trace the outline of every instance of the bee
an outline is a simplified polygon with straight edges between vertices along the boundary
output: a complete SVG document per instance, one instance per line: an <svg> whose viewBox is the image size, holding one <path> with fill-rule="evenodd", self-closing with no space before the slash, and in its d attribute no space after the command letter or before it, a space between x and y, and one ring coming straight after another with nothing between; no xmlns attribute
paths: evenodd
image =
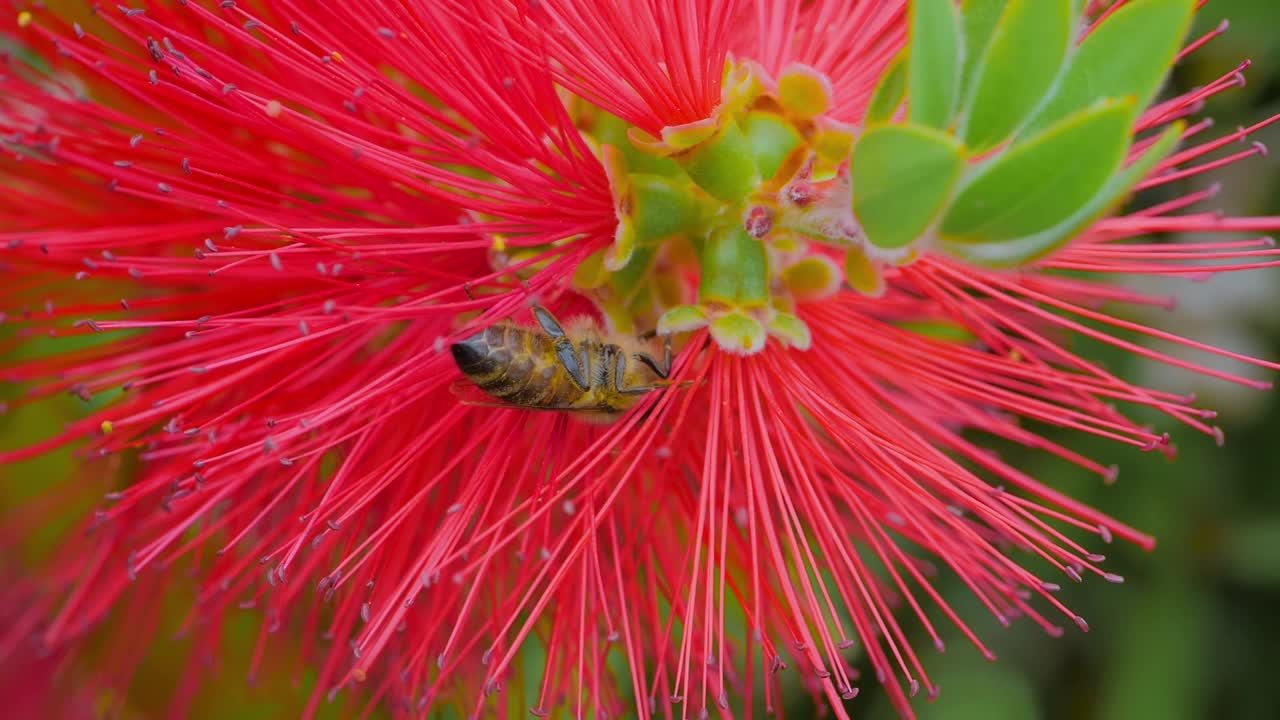
<svg viewBox="0 0 1280 720"><path fill-rule="evenodd" d="M588 422L612 423L650 391L669 385L672 362L671 337L665 338L661 362L650 353L643 338L605 335L589 317L574 323L566 330L546 308L536 305L531 309L539 329L503 321L452 344L450 348L454 361L463 375L481 391L509 405L529 409L573 412Z"/></svg>

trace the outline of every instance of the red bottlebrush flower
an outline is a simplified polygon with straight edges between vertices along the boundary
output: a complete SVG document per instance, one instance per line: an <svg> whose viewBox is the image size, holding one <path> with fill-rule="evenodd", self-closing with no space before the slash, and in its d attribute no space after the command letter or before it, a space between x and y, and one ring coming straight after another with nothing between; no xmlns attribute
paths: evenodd
<svg viewBox="0 0 1280 720"><path fill-rule="evenodd" d="M17 3L0 97L7 350L6 379L25 388L10 412L48 407L68 393L89 408L58 433L10 448L0 459L12 464L73 446L82 462L77 485L51 487L6 516L6 544L38 555L20 592L1 601L0 660L47 652L63 668L94 644L103 685L126 689L147 652L176 630L193 644L169 711L179 717L193 703L235 608L253 608L262 621L248 676L287 651L317 674L308 712L334 694L410 716L450 704L470 713L596 711L600 716L751 715L754 701L777 707L780 670L790 667L838 714L856 690L849 653L864 652L902 715L918 691L936 692L907 629L953 623L990 654L931 583L936 571L955 574L1002 623L1023 615L1052 633L1083 620L1054 597L1060 577L1118 580L1089 546L1117 538L1151 548L1154 540L1019 471L974 441L973 430L1051 453L1112 481L1115 472L1033 433L1024 418L1171 454L1170 435L1131 421L1114 403L1142 404L1202 433L1220 433L1192 397L1129 383L1065 346L1074 334L1232 382L1262 384L1176 359L1126 338L1142 335L1276 370L1277 365L1217 350L1109 314L1109 303L1166 303L1099 279L1100 274L1197 276L1276 264L1271 242L1246 237L1280 227L1280 218L1230 218L1197 209L1212 193L1184 193L1128 215L1088 219L1070 243L1002 270L925 243L886 251L849 207L860 195L849 147L869 129L873 92L908 40L907 3L875 0L440 0L418 3L179 2L73 14ZM1195 92L1162 100L1133 121L1132 162L1159 141L1147 132L1173 126L1184 147L1151 167L1138 188L1165 186L1262 152L1258 145L1217 160L1206 157L1258 128L1202 141L1209 124L1174 125L1238 82L1243 65ZM106 498L53 548L18 540L73 512L88 485ZM566 320L566 334L587 347L554 345L554 321L534 324L533 301ZM1181 230L1245 236L1174 245L1149 237ZM1091 29L1126 10L1090 2ZM652 330L676 339L669 370ZM577 422L582 408L611 424Z"/></svg>

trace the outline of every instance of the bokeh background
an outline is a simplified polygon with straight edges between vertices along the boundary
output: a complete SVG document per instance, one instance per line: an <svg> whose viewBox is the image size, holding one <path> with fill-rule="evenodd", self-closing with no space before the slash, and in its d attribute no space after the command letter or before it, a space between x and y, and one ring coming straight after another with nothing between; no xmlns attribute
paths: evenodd
<svg viewBox="0 0 1280 720"><path fill-rule="evenodd" d="M1196 391L1205 406L1219 408L1227 440L1225 449L1185 428L1169 427L1180 452L1175 462L1087 437L1057 437L1088 455L1122 467L1118 484L1107 486L1066 463L1012 446L1000 449L1026 471L1160 538L1153 554L1118 544L1106 549L1109 569L1127 578L1119 587L1091 577L1079 585L1064 583L1062 599L1091 622L1087 636L1071 626L1063 638L1048 638L1026 621L1004 630L956 583L943 578L941 588L1001 658L992 665L952 632L945 655L936 655L922 636L918 644L943 694L938 702L919 705L921 717L937 720L1198 720L1274 720L1280 717L1280 694L1275 669L1280 645L1280 393L1258 393L1150 364L1094 344L1076 343L1077 350L1133 377L1171 389ZM1248 85L1215 100L1206 108L1221 132L1280 112L1280 0L1213 0L1200 15L1201 31L1230 18L1230 31L1181 65L1173 81L1184 88L1204 84L1249 57ZM1280 270L1234 273L1218 282L1148 284L1148 289L1179 294L1179 312L1137 315L1146 322L1238 351L1280 359ZM243 673L259 621L249 612L231 618L212 682L201 693L197 713L204 718L296 717L310 688L305 674L267 666L252 683ZM38 564L78 512L89 512L101 492L68 492L77 463L69 451L0 469L0 506L6 513L52 491L65 503L67 525L47 524L26 538L0 538L0 575L12 579ZM118 717L153 717L164 713L189 645L160 638L125 697L89 698L88 704ZM1189 183L1188 190L1222 182L1218 206L1238 212L1280 214L1280 157L1254 159ZM0 415L0 449L12 448L49 435L84 409L79 400L67 399ZM893 714L863 662L862 695L849 706L855 717L886 720ZM67 348L63 341L0 343L1 363ZM64 692L79 674L111 668L111 658L90 651L61 683ZM820 714L798 687L791 695L786 716L804 718ZM1255 137L1280 150L1279 124ZM342 716L352 708L325 707L323 715ZM179 594L169 602L175 615L185 601Z"/></svg>

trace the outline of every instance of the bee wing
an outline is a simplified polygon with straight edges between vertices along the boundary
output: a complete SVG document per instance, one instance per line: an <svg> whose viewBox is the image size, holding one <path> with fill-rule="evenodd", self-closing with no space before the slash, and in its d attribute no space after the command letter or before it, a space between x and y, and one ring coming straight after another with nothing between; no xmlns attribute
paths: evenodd
<svg viewBox="0 0 1280 720"><path fill-rule="evenodd" d="M519 410L546 411L573 411L578 409L571 406L545 406L541 407L520 405L501 400L486 393L465 378L454 382L450 386L450 391L458 400L461 404L479 407L486 407Z"/></svg>
<svg viewBox="0 0 1280 720"><path fill-rule="evenodd" d="M566 405L530 406L516 404L503 401L485 393L468 380L462 379L450 384L450 391L458 400L461 404L479 407L486 407L529 411L589 413L594 411L589 408L582 408Z"/></svg>
<svg viewBox="0 0 1280 720"><path fill-rule="evenodd" d="M455 381L450 386L450 391L462 404L482 407L515 408L516 406L504 402L482 391L473 383L465 379Z"/></svg>

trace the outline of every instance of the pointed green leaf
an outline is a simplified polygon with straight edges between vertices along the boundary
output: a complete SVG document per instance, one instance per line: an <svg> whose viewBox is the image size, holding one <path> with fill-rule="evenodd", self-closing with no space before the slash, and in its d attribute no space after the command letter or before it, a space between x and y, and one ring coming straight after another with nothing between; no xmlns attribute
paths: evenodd
<svg viewBox="0 0 1280 720"><path fill-rule="evenodd" d="M962 97L969 94L975 72L982 58L1005 8L1009 0L964 0L961 6L961 20L965 47L962 77Z"/></svg>
<svg viewBox="0 0 1280 720"><path fill-rule="evenodd" d="M980 153L1001 143L1028 119L1050 91L1063 65L1071 39L1073 22L1072 0L1010 0L995 29L989 45L975 71L968 114L962 122L960 135L972 153Z"/></svg>
<svg viewBox="0 0 1280 720"><path fill-rule="evenodd" d="M1020 238L1047 229L1068 218L1098 192L1123 161L1131 139L1131 127L1136 110L1132 100L1106 102L1068 118L1046 131L987 163L961 190L942 222L940 233L946 241L981 243L998 242Z"/></svg>
<svg viewBox="0 0 1280 720"><path fill-rule="evenodd" d="M900 54L891 62L882 75L871 97L864 119L864 124L868 126L888 122L900 106L906 93L907 71L907 57L905 52Z"/></svg>
<svg viewBox="0 0 1280 720"><path fill-rule="evenodd" d="M908 245L926 231L944 207L964 165L960 143L950 136L932 129L913 125L896 125L874 128L860 137L853 151L851 173L854 214L871 243L883 248L898 248Z"/></svg>
<svg viewBox="0 0 1280 720"><path fill-rule="evenodd" d="M1053 96L1028 129L1029 133L1042 129L1102 98L1134 97L1139 108L1144 108L1151 102L1180 48L1191 21L1195 0L1134 0L1126 4L1104 21L1084 41L1076 51Z"/></svg>
<svg viewBox="0 0 1280 720"><path fill-rule="evenodd" d="M1135 186L1151 173L1155 166L1174 150L1184 129L1183 125L1177 124L1170 127L1134 162L1113 176L1096 196L1067 219L1044 231L1008 242L981 244L943 244L944 250L968 262L989 267L1013 267L1038 259L1065 244L1124 201Z"/></svg>
<svg viewBox="0 0 1280 720"><path fill-rule="evenodd" d="M951 0L912 0L910 8L910 53L908 86L910 95L910 117L913 122L940 129L949 125L957 105L961 67L960 29L955 6Z"/></svg>

